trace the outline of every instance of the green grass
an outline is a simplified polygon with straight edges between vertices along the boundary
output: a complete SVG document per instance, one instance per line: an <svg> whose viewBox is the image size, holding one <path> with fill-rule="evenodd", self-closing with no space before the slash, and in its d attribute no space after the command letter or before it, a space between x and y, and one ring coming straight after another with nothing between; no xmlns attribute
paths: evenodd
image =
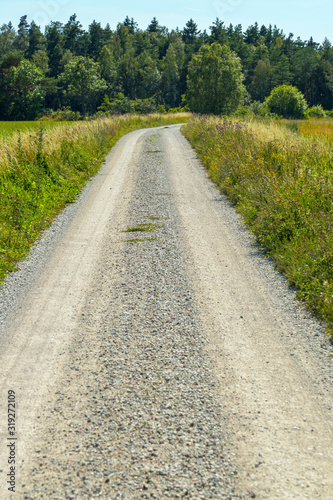
<svg viewBox="0 0 333 500"><path fill-rule="evenodd" d="M136 238L135 238L124 240L127 242L138 242L151 241L155 241L159 238L155 237L151 237L149 238L142 239Z"/></svg>
<svg viewBox="0 0 333 500"><path fill-rule="evenodd" d="M127 228L124 232L150 232L162 227L162 226L155 224L140 224L137 226Z"/></svg>
<svg viewBox="0 0 333 500"><path fill-rule="evenodd" d="M21 132L17 133L17 122L8 122L3 125L2 143L0 140L0 283L7 273L15 269L18 261L23 259L40 234L67 203L75 202L77 196L90 178L97 173L106 155L121 136L139 128L155 127L171 123L184 123L188 118L189 114L161 115L156 114L143 116L131 115L87 121L65 123L53 122L43 122L42 126L37 122L20 122ZM153 225L140 226L146 231L153 231Z"/></svg>
<svg viewBox="0 0 333 500"><path fill-rule="evenodd" d="M60 126L72 124L74 125L77 122L67 122L45 121L41 122L35 121L0 121L0 137L3 137L11 135L14 133L19 132L23 133L30 132L36 132L39 128L42 122L45 129L49 129Z"/></svg>
<svg viewBox="0 0 333 500"><path fill-rule="evenodd" d="M256 236L257 240L267 253L274 258L278 269L285 273L291 285L297 288L299 298L305 302L309 309L325 320L329 332L333 332L333 157L332 142L328 139L305 136L274 124L270 124L204 117L194 117L183 129L184 135L189 139L203 163L208 170L211 178L232 201L248 226Z"/></svg>

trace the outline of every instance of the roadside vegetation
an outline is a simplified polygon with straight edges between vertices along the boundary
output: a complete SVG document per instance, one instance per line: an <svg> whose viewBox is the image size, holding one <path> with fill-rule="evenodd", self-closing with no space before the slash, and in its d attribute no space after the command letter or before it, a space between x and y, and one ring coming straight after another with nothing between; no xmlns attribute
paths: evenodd
<svg viewBox="0 0 333 500"><path fill-rule="evenodd" d="M194 116L182 130L193 146L207 169L211 178L230 199L265 251L274 258L278 269L286 275L291 285L297 288L299 298L307 303L308 308L325 320L331 333L333 329L333 183L332 175L333 165L333 122L294 122L294 130L300 128L300 133L273 121L242 120L204 116ZM318 136L317 131L324 129L328 134Z"/></svg>
<svg viewBox="0 0 333 500"><path fill-rule="evenodd" d="M49 125L25 122L22 130L13 133L12 124L1 124L0 133L0 283L7 272L15 269L17 262L24 257L40 234L50 223L55 216L69 203L74 202L76 197L89 178L97 173L106 155L121 136L135 129L186 122L190 115L185 113L176 114L159 114L143 116L125 115L120 117L104 118L67 124Z"/></svg>

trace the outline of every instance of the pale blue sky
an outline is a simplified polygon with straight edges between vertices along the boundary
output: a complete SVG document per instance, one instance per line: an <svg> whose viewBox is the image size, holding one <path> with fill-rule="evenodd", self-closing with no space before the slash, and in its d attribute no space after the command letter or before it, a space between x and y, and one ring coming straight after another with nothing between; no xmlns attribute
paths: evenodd
<svg viewBox="0 0 333 500"><path fill-rule="evenodd" d="M104 26L108 21L113 30L117 23L123 21L127 15L134 18L141 29L145 29L153 17L157 17L160 24L172 29L178 27L182 29L191 16L201 29L209 31L209 27L217 16L227 24L243 24L243 30L256 21L261 25L275 24L287 34L291 32L305 40L312 36L318 42L322 42L326 36L333 44L333 4L332 0L224 0L170 0L162 2L147 0L108 0L46 0L0 0L1 4L0 13L0 25L11 20L16 28L21 16L27 14L29 22L33 19L42 27L52 20L66 22L71 14L76 13L85 29L94 19Z"/></svg>

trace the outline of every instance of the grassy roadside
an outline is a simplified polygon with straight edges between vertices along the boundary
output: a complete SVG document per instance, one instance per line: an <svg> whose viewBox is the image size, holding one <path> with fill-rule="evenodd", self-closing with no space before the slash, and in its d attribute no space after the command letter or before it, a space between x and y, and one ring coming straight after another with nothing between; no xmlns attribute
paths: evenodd
<svg viewBox="0 0 333 500"><path fill-rule="evenodd" d="M42 124L40 128L0 136L0 283L7 273L15 269L17 262L25 256L40 234L67 203L74 202L76 197L91 176L97 173L106 155L121 136L136 129L186 122L190 114L178 114L137 116L132 115L59 125L45 128Z"/></svg>
<svg viewBox="0 0 333 500"><path fill-rule="evenodd" d="M280 125L241 121L208 117L193 117L183 129L183 133L189 140L208 171L211 178L232 201L260 243L275 260L278 268L288 277L290 284L297 288L299 298L305 301L310 310L318 314L326 323L332 335L333 329L333 148L331 140L296 134Z"/></svg>

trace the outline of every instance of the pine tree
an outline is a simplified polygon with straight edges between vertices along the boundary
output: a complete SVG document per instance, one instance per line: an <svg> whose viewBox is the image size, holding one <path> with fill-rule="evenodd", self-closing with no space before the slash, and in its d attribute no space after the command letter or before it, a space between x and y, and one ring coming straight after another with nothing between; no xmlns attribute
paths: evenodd
<svg viewBox="0 0 333 500"><path fill-rule="evenodd" d="M77 15L73 14L70 18L68 22L64 26L63 30L64 38L64 50L70 50L73 55L79 55L80 51L80 40L83 34L82 25L77 19Z"/></svg>
<svg viewBox="0 0 333 500"><path fill-rule="evenodd" d="M10 21L8 24L3 24L0 28L0 55L2 56L15 49L15 45L14 44L16 36L16 33Z"/></svg>
<svg viewBox="0 0 333 500"><path fill-rule="evenodd" d="M187 44L193 44L197 37L201 32L198 28L197 24L196 24L192 18L186 23L186 25L183 29L182 34L184 43Z"/></svg>
<svg viewBox="0 0 333 500"><path fill-rule="evenodd" d="M61 61L64 53L64 43L63 28L62 23L58 22L51 22L46 28L46 41L47 53L49 61L50 75L51 77L55 77L59 74Z"/></svg>
<svg viewBox="0 0 333 500"><path fill-rule="evenodd" d="M32 21L29 28L28 35L28 48L26 53L27 57L27 58L31 60L34 53L40 50L44 50L45 48L45 39L42 33L41 32L40 27L36 25L37 24L33 21Z"/></svg>
<svg viewBox="0 0 333 500"><path fill-rule="evenodd" d="M159 25L158 21L155 16L149 25L147 29L149 33L155 33L159 31L161 27Z"/></svg>
<svg viewBox="0 0 333 500"><path fill-rule="evenodd" d="M14 42L14 47L19 50L20 50L24 53L26 53L28 49L29 44L28 39L29 25L27 21L27 15L23 15L20 19L16 38Z"/></svg>

